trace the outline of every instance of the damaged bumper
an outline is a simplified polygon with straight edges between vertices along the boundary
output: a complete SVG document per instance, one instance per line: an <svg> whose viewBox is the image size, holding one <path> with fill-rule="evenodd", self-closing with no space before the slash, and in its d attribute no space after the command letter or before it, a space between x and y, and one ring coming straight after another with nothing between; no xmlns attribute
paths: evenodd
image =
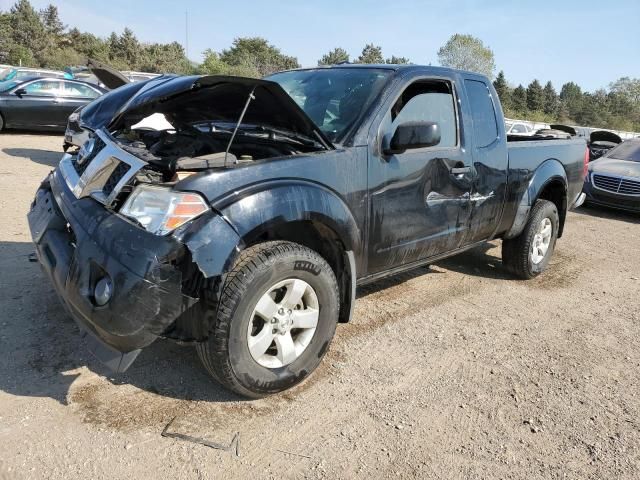
<svg viewBox="0 0 640 480"><path fill-rule="evenodd" d="M196 303L197 299L183 294L183 276L180 266L185 254L185 246L174 237L153 235L115 215L91 198L76 199L56 170L40 186L28 217L29 225L39 261L51 280L65 307L84 332L91 351L100 360L116 371L124 371L135 358L141 349L154 341L184 312ZM98 293L96 288L101 280L109 284L109 295L105 296L104 289Z"/></svg>

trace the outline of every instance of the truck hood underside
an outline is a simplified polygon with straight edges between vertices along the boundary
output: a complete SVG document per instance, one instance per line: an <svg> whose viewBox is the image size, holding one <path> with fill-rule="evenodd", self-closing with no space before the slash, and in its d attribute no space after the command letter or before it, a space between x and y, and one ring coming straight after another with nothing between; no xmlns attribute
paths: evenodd
<svg viewBox="0 0 640 480"><path fill-rule="evenodd" d="M126 128L155 113L161 113L174 125L192 125L200 123L213 123L236 124L248 100L252 96L242 121L243 125L253 125L285 130L312 138L320 143L328 150L334 147L317 126L284 90L277 83L265 80L227 76L182 76L176 77L147 89L143 88L137 93L118 111L109 125L110 129Z"/></svg>

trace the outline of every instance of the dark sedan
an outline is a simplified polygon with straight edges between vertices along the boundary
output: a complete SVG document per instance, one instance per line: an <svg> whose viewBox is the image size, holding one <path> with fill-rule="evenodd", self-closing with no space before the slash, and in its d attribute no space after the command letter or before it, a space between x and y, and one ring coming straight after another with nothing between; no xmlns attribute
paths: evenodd
<svg viewBox="0 0 640 480"><path fill-rule="evenodd" d="M79 107L85 105L103 94L106 90L96 85L85 82L51 77L52 78L33 78L17 81L3 82L0 86L0 131L4 128L15 128L33 130L59 130L64 131L69 115Z"/></svg>
<svg viewBox="0 0 640 480"><path fill-rule="evenodd" d="M593 204L602 205L619 209L640 212L640 139L634 139L625 141L609 151L603 156L589 163L588 174L586 178L583 191L586 195L586 201Z"/></svg>

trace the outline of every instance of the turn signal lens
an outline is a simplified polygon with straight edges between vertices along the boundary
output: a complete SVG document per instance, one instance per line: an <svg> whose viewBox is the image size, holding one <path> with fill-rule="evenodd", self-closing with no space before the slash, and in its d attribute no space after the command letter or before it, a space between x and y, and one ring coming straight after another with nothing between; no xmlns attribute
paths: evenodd
<svg viewBox="0 0 640 480"><path fill-rule="evenodd" d="M122 215L134 219L147 230L158 235L164 235L202 214L209 210L209 206L201 196L193 193L186 193L174 191L168 188L148 186L138 186L130 195L120 211Z"/></svg>

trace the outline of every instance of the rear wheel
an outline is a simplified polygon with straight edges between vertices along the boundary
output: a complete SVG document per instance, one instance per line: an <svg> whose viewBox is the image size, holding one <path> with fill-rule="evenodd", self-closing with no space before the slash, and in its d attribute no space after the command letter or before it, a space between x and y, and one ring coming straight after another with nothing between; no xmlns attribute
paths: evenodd
<svg viewBox="0 0 640 480"><path fill-rule="evenodd" d="M555 204L546 200L538 200L532 209L526 225L523 231L517 238L503 240L502 253L503 264L518 277L525 279L533 278L543 272L546 268L554 251L559 225L559 217Z"/></svg>
<svg viewBox="0 0 640 480"><path fill-rule="evenodd" d="M337 282L331 268L319 254L301 245L289 242L276 241L257 245L244 251L224 280L214 327L208 340L197 345L197 351L205 367L213 377L229 389L244 396L258 398L290 388L304 379L318 366L334 335L338 316L339 299Z"/></svg>

